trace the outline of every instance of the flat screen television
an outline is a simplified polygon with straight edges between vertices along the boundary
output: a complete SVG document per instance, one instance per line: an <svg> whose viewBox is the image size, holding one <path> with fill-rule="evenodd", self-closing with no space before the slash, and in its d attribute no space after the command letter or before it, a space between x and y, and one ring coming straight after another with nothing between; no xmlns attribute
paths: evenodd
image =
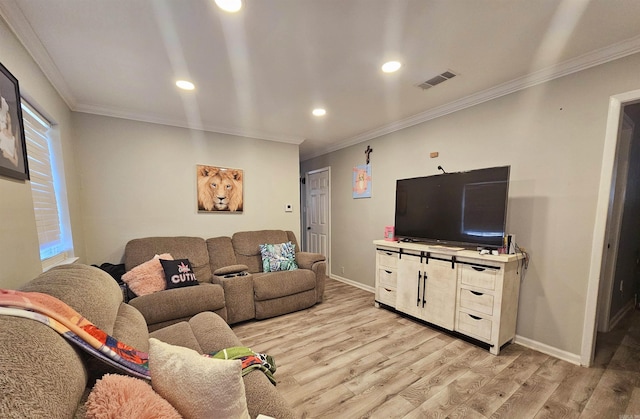
<svg viewBox="0 0 640 419"><path fill-rule="evenodd" d="M405 241L417 241L441 244L461 245L467 247L477 247L498 248L503 246L506 225L510 166L503 166L467 171L396 180L395 237Z"/></svg>

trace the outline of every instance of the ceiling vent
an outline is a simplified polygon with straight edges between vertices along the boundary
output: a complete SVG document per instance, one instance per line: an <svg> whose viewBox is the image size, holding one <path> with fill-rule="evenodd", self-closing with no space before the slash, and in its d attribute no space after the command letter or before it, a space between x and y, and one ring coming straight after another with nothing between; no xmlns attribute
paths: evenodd
<svg viewBox="0 0 640 419"><path fill-rule="evenodd" d="M421 89L425 90L435 86L439 84L456 76L456 74L450 71L445 72L440 74L418 85Z"/></svg>

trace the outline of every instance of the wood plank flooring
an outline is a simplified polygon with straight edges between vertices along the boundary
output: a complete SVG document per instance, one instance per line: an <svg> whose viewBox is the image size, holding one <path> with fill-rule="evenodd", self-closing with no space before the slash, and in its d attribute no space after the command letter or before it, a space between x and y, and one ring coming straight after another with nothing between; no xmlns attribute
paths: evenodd
<svg viewBox="0 0 640 419"><path fill-rule="evenodd" d="M375 309L373 294L334 280L327 280L324 302L306 310L263 321L253 321L234 326L233 330L244 344L256 351L271 354L277 362L277 388L301 418L515 418L557 418L640 419L640 312L634 311L612 332L598 336L595 367L580 367L515 344L508 345L496 358L486 350L384 309Z"/></svg>

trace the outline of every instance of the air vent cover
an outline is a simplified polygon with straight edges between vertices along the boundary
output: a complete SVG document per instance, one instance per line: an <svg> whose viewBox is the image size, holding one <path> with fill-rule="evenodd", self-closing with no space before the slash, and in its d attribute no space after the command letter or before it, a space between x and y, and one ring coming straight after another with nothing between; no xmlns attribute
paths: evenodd
<svg viewBox="0 0 640 419"><path fill-rule="evenodd" d="M428 89L437 85L456 76L456 74L450 71L446 71L418 85L418 86L424 90Z"/></svg>

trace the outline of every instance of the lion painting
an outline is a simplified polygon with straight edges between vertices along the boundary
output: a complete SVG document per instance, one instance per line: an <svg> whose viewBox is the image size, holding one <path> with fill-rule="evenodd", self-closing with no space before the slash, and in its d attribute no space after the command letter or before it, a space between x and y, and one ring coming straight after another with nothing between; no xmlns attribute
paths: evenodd
<svg viewBox="0 0 640 419"><path fill-rule="evenodd" d="M203 211L218 211L239 212L243 212L243 171L238 169L230 169L211 166L197 165L197 174L198 210Z"/></svg>

